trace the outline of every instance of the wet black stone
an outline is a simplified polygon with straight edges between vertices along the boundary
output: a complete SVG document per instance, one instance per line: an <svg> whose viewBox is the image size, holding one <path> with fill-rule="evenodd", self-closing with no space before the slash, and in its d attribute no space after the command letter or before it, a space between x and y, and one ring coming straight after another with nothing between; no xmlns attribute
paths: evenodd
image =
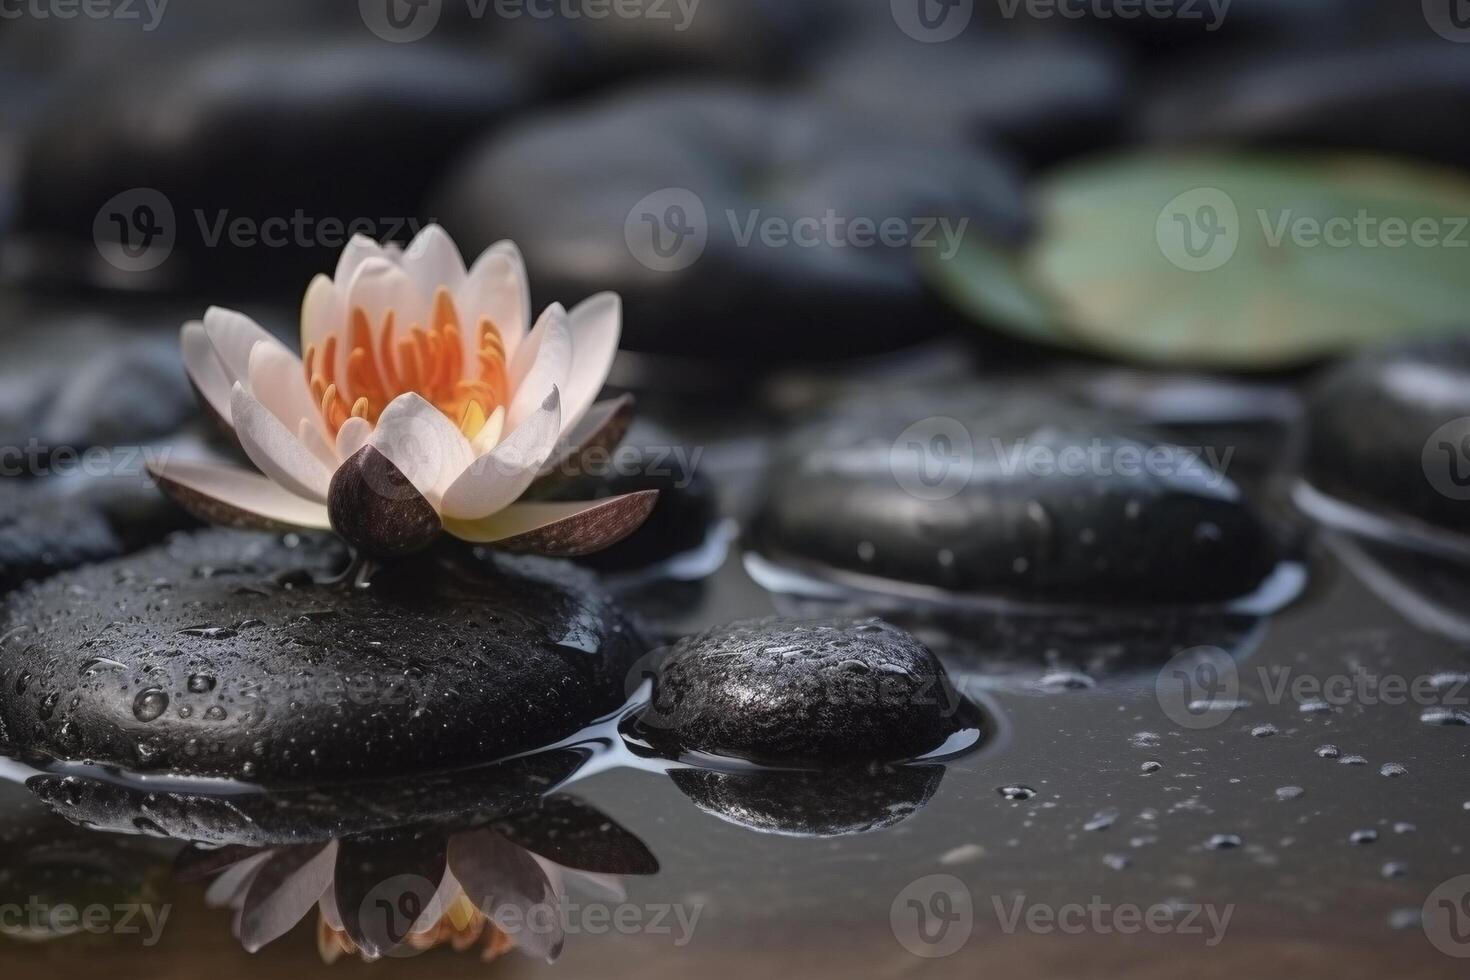
<svg viewBox="0 0 1470 980"><path fill-rule="evenodd" d="M351 230L406 241L423 215L423 197L458 151L531 97L525 71L501 56L428 44L386 44L360 27L343 39L257 41L193 51L186 60L155 56L77 82L78 90L36 126L22 150L18 224L22 271L38 279L78 280L138 289L302 288L311 274L331 269ZM124 194L138 188L154 189L165 197L172 217L156 206L146 226L163 230L150 244L161 250L173 232L173 250L153 269L115 268L103 260L92 238L99 213L109 241L122 241L104 207L113 204L128 227L141 200ZM140 227L126 244L146 244Z"/></svg>
<svg viewBox="0 0 1470 980"><path fill-rule="evenodd" d="M312 583L345 565L345 552L331 540L212 531L175 538L164 547L64 575L11 595L0 612L0 635L5 637L0 675L0 721L21 753L111 763L130 770L221 776L274 785L391 777L486 763L566 737L622 704L627 667L642 652L640 641L589 574L562 562L503 558L475 569L433 561L387 567L367 590Z"/></svg>
<svg viewBox="0 0 1470 980"><path fill-rule="evenodd" d="M1093 0L1074 4L1020 4L1017 16L1006 16L1007 5L977 5L977 20L984 10L997 28L1034 28L1043 34L1069 30L1098 34L1126 44L1138 58L1158 59L1167 68L1172 63L1223 50L1247 50L1253 47L1301 47L1340 45L1357 38L1378 39L1386 27L1406 25L1414 36L1423 36L1423 20L1406 16L1388 17L1384 13L1401 7L1400 13L1408 15L1410 4L1385 4L1372 0L1170 0L1140 4L1130 0ZM1041 17L1030 17L1027 12L1034 9L1044 12Z"/></svg>
<svg viewBox="0 0 1470 980"><path fill-rule="evenodd" d="M77 934L81 923L55 914L58 906L69 905L76 911L93 904L120 905L159 900L168 881L177 844L127 835L104 834L74 826L61 819L20 785L0 782L0 902L11 908L36 910L36 917L11 915L0 928L0 934L10 939L38 941Z"/></svg>
<svg viewBox="0 0 1470 980"><path fill-rule="evenodd" d="M0 478L0 591L7 591L25 582L91 562L117 557L125 552L126 547L103 512L96 507L58 497L51 487L51 481L36 481L17 478Z"/></svg>
<svg viewBox="0 0 1470 980"><path fill-rule="evenodd" d="M8 295L0 300L0 326L5 338L5 357L0 362L0 444L7 453L0 463L5 475L17 475L17 466L32 476L43 471L33 463L60 449L74 453L99 445L137 445L175 432L199 412L178 351L178 319L166 311L116 316L72 308L54 308ZM76 466L76 456L61 462L63 468Z"/></svg>
<svg viewBox="0 0 1470 980"><path fill-rule="evenodd" d="M1470 489L1470 374L1470 338L1454 338L1406 345L1362 355L1332 370L1319 384L1308 403L1305 476L1315 487L1331 495L1377 510L1414 518L1458 531L1470 533L1470 509L1465 501Z"/></svg>
<svg viewBox="0 0 1470 980"><path fill-rule="evenodd" d="M964 237L1022 238L1028 224L1022 189L1011 169L959 137L898 131L867 113L849 113L734 88L684 85L644 90L509 128L469 155L430 205L468 252L513 237L525 253L539 295L575 299L607 288L625 299L624 346L643 351L721 356L731 362L780 363L795 357L835 358L903 346L951 324L927 288L917 263L919 248L881 245L830 247L825 242L850 240L848 221L902 219L908 232L942 251L947 247L940 225L919 225L919 218L946 219L955 234L965 218ZM760 230L773 217L792 229L804 217L803 245ZM830 212L843 225L832 232L821 226ZM665 256L655 252L654 228Z"/></svg>
<svg viewBox="0 0 1470 980"><path fill-rule="evenodd" d="M796 622L771 619L716 628L680 641L653 666L654 701L640 716L638 726L654 744L712 755L742 758L770 764L845 765L912 758L934 750L953 734L975 721L971 708L958 697L936 657L910 635L879 620Z"/></svg>
<svg viewBox="0 0 1470 980"><path fill-rule="evenodd" d="M565 476L536 496L538 500L571 502L596 500L646 490L659 490L659 498L648 520L628 538L606 550L578 559L579 563L606 573L644 568L700 547L705 541L716 518L717 506L713 484L696 469L672 454L669 444L661 446L626 445L608 455L607 466L587 467L585 472Z"/></svg>
<svg viewBox="0 0 1470 980"><path fill-rule="evenodd" d="M357 834L374 833L433 820L490 821L507 814L537 807L541 796L569 777L585 758L570 750L553 750L494 765L447 773L336 786L311 786L285 790L214 795L129 786L81 777L47 774L31 777L26 786L57 814L74 824L121 833L145 833L211 845L260 847L297 844Z"/></svg>
<svg viewBox="0 0 1470 980"><path fill-rule="evenodd" d="M783 772L736 774L693 769L672 771L671 779L700 809L749 830L786 836L837 837L879 830L897 825L924 808L937 789L944 775L943 766L884 767L843 773Z"/></svg>
<svg viewBox="0 0 1470 980"><path fill-rule="evenodd" d="M1422 41L1322 53L1294 50L1263 58L1225 62L1172 79L1145 112L1145 133L1157 142L1348 149L1381 152L1463 165L1470 164L1470 138L1461 122L1470 111L1470 62L1461 46L1433 37L1421 24Z"/></svg>
<svg viewBox="0 0 1470 980"><path fill-rule="evenodd" d="M446 8L441 30L484 28L499 46L516 53L531 65L548 88L563 94L575 94L655 76L713 76L753 80L774 79L792 74L806 59L808 51L833 33L830 12L822 2L791 3L786 0L721 0L719 4L683 6L673 0L642 0L643 15L631 17L594 16L598 5L576 0L564 0L537 17L481 18L477 24L452 25L450 9Z"/></svg>
<svg viewBox="0 0 1470 980"><path fill-rule="evenodd" d="M1232 481L1211 469L1205 458L1168 447L1159 437L1106 413L1021 389L992 386L921 394L875 395L848 403L791 436L777 456L766 501L757 520L758 545L774 560L823 575L834 569L887 581L984 594L1075 601L1187 602L1220 600L1248 594L1270 573L1278 557L1272 535Z"/></svg>
<svg viewBox="0 0 1470 980"><path fill-rule="evenodd" d="M1118 138L1129 94L1125 64L1112 49L1078 37L1015 37L978 43L916 45L906 39L868 40L842 49L817 68L812 82L813 92L832 101L943 133L960 133L1010 149L1035 167L1050 164L1082 151L1097 150Z"/></svg>

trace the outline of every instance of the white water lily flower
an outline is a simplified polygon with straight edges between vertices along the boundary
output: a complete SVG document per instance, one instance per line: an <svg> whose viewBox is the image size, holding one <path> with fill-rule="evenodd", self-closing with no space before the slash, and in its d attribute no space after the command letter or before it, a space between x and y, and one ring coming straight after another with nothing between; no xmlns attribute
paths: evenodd
<svg viewBox="0 0 1470 980"><path fill-rule="evenodd" d="M589 447L608 448L623 437L632 409L628 398L594 404L612 365L621 333L621 303L616 293L598 294L570 310L554 304L531 326L529 289L523 259L514 244L504 241L488 249L467 271L457 247L441 228L431 224L404 250L357 236L346 246L333 276L317 275L306 291L301 313L301 357L243 314L215 307L182 328L185 367L203 401L227 425L263 476L219 463L165 463L152 468L159 484L198 517L232 526L334 530L367 557L391 558L422 550L444 531L468 541L561 556L590 553L615 543L644 522L657 494L645 492L589 503L519 503L539 478L553 476Z"/></svg>

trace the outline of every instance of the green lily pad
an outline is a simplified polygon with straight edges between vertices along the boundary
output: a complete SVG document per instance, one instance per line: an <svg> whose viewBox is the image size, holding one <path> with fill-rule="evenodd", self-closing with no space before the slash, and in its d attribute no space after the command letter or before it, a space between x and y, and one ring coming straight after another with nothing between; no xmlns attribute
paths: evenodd
<svg viewBox="0 0 1470 980"><path fill-rule="evenodd" d="M1465 323L1470 306L1470 182L1453 172L1396 161L1344 156L1283 158L1190 156L1123 158L1057 172L1039 187L1040 233L1028 247L1014 254L971 240L949 261L927 256L930 274L952 302L980 322L1030 339L1147 363L1243 369L1285 368L1374 343L1449 330Z"/></svg>

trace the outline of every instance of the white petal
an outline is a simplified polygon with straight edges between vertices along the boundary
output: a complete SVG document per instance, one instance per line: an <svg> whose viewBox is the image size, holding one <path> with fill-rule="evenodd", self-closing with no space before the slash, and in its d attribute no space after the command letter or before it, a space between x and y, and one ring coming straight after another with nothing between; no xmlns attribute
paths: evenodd
<svg viewBox="0 0 1470 980"><path fill-rule="evenodd" d="M616 293L606 292L592 297L575 307L568 315L573 354L570 374L564 392L563 434L567 433L580 422L601 391L612 366L620 341L622 318L621 299Z"/></svg>
<svg viewBox="0 0 1470 980"><path fill-rule="evenodd" d="M185 324L181 330L181 348L187 372L199 392L218 415L228 423L230 419L230 391L232 384L218 358L201 321L192 321Z"/></svg>
<svg viewBox="0 0 1470 980"><path fill-rule="evenodd" d="M514 504L485 518L474 521L462 521L447 517L444 522L445 530L453 536L472 543L499 543L539 532L549 532L551 539L538 542L544 553L562 557L584 555L605 547L636 529L638 525L622 519L588 528L580 519L586 516L595 518L629 509L650 509L656 492L644 491L637 493L591 501L559 503L535 502Z"/></svg>
<svg viewBox="0 0 1470 980"><path fill-rule="evenodd" d="M285 348L279 341L246 315L218 307L212 307L206 312L203 322L206 334L231 384L248 379L250 354L257 343L266 342Z"/></svg>
<svg viewBox="0 0 1470 980"><path fill-rule="evenodd" d="M223 871L209 886L205 895L205 905L210 908L237 907L243 900L249 885L262 866L270 859L274 852L269 850L249 857Z"/></svg>
<svg viewBox="0 0 1470 980"><path fill-rule="evenodd" d="M481 430L471 442L472 451L475 458L482 456L494 449L499 443L504 432L506 413L505 406L498 406L495 410L487 419Z"/></svg>
<svg viewBox="0 0 1470 980"><path fill-rule="evenodd" d="M441 512L445 517L459 520L474 521L498 512L516 501L527 489L555 447L560 431L560 393L554 388L541 407L493 450L475 460L452 484L444 494Z"/></svg>
<svg viewBox="0 0 1470 980"><path fill-rule="evenodd" d="M395 465L418 491L436 508L445 491L474 459L469 444L460 431L443 413L416 393L410 392L396 397L382 413L367 443L375 447Z"/></svg>
<svg viewBox="0 0 1470 980"><path fill-rule="evenodd" d="M320 417L320 411L308 392L302 361L279 344L257 343L249 356L248 389L253 396L264 405L292 432L299 432L302 420L307 420L315 424Z"/></svg>
<svg viewBox="0 0 1470 980"><path fill-rule="evenodd" d="M319 423L310 419L302 419L298 425L297 435L302 444L309 450L331 471L335 471L340 461L333 444L328 442Z"/></svg>
<svg viewBox="0 0 1470 980"><path fill-rule="evenodd" d="M338 432L335 449L338 458L344 461L354 455L365 445L372 432L372 425L364 418L353 417L346 420Z"/></svg>
<svg viewBox="0 0 1470 980"><path fill-rule="evenodd" d="M227 464L163 460L150 464L150 470L156 478L176 484L228 507L276 523L311 529L329 530L330 523L326 507L293 494L259 474Z"/></svg>
<svg viewBox="0 0 1470 980"><path fill-rule="evenodd" d="M345 289L362 264L370 259L385 259L396 265L399 253L387 249L369 237L357 233L352 237L339 258L333 277L339 287Z"/></svg>
<svg viewBox="0 0 1470 980"><path fill-rule="evenodd" d="M541 406L551 391L564 388L571 370L573 355L572 341L566 311L558 304L553 304L545 312L521 349L511 361L512 394L505 424L512 431Z"/></svg>
<svg viewBox="0 0 1470 980"><path fill-rule="evenodd" d="M512 357L526 335L531 317L530 292L523 258L515 245L509 241L497 243L478 258L455 297L465 328L466 364L476 364L478 322L481 317L489 317L500 332L507 356Z"/></svg>
<svg viewBox="0 0 1470 980"><path fill-rule="evenodd" d="M336 840L328 842L302 864L310 844L277 852L252 882L242 907L241 941L247 952L254 953L289 932L316 905L332 880L338 847Z"/></svg>
<svg viewBox="0 0 1470 980"><path fill-rule="evenodd" d="M430 224L419 233L403 254L402 264L404 269L417 284L425 302L431 301L438 288L444 286L453 297L463 286L466 279L466 271L460 252L448 234L438 224Z"/></svg>
<svg viewBox="0 0 1470 980"><path fill-rule="evenodd" d="M320 350L329 334L341 331L347 322L342 293L332 279L324 275L318 275L312 281L304 295L301 312L301 349L303 356L308 347L314 346Z"/></svg>
<svg viewBox="0 0 1470 980"><path fill-rule="evenodd" d="M386 316L391 311L394 315L395 338L406 338L413 326L427 326L428 304L419 294L417 286L402 268L385 258L372 258L361 264L347 288L345 309L349 311L362 308L375 338L383 328ZM347 378L347 363L351 352L349 344L341 343L337 352L336 379Z"/></svg>
<svg viewBox="0 0 1470 980"><path fill-rule="evenodd" d="M294 432L286 428L274 414L251 395L241 383L235 383L231 404L233 425L247 455L266 475L292 493L321 502L326 502L331 473L314 454L301 443Z"/></svg>

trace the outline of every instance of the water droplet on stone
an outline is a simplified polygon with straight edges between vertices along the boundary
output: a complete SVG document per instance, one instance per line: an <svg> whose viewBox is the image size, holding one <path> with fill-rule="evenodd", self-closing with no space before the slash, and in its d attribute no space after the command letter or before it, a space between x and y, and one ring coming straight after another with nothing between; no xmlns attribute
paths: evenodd
<svg viewBox="0 0 1470 980"><path fill-rule="evenodd" d="M1291 786L1283 786L1276 789L1275 794L1278 799L1285 801L1293 800L1303 795L1304 791L1302 787L1293 785Z"/></svg>
<svg viewBox="0 0 1470 980"><path fill-rule="evenodd" d="M226 716L225 710L217 704L208 708L205 713L205 717L210 720L215 721L224 720Z"/></svg>
<svg viewBox="0 0 1470 980"><path fill-rule="evenodd" d="M188 678L187 685L189 692L197 694L203 694L214 690L216 683L215 678L209 675L201 674L193 674Z"/></svg>
<svg viewBox="0 0 1470 980"><path fill-rule="evenodd" d="M1143 763L1140 768L1142 773L1147 774L1151 774L1159 771L1163 768L1163 764L1155 760L1150 760Z"/></svg>
<svg viewBox="0 0 1470 980"><path fill-rule="evenodd" d="M169 699L166 693L157 688L149 688L139 693L136 697L133 704L133 714L140 722L152 722L162 715L169 705Z"/></svg>
<svg viewBox="0 0 1470 980"><path fill-rule="evenodd" d="M1357 755L1342 756L1339 760L1339 764L1353 766L1362 766L1367 764L1367 760L1363 756Z"/></svg>
<svg viewBox="0 0 1470 980"><path fill-rule="evenodd" d="M1335 745L1327 744L1319 747L1314 751L1318 757L1326 759L1335 759L1339 757L1339 750Z"/></svg>
<svg viewBox="0 0 1470 980"><path fill-rule="evenodd" d="M1401 764L1390 762L1381 766L1380 773L1383 777L1396 778L1406 775L1408 771L1406 767Z"/></svg>
<svg viewBox="0 0 1470 980"><path fill-rule="evenodd" d="M1091 689L1096 686L1096 681L1088 675L1080 672L1067 670L1056 670L1048 673L1039 680L1039 686L1050 691L1065 691Z"/></svg>
<svg viewBox="0 0 1470 980"><path fill-rule="evenodd" d="M1381 869L1381 873L1384 878L1392 879L1405 877L1408 873L1408 865L1402 862L1391 861L1385 863Z"/></svg>
<svg viewBox="0 0 1470 980"><path fill-rule="evenodd" d="M1110 868L1116 871L1122 871L1131 866L1132 860L1128 856L1120 854L1106 854L1103 859L1104 863Z"/></svg>
<svg viewBox="0 0 1470 980"><path fill-rule="evenodd" d="M1421 722L1431 725L1440 726L1470 726L1470 712L1459 709L1438 707L1425 709L1420 716Z"/></svg>
<svg viewBox="0 0 1470 980"><path fill-rule="evenodd" d="M1252 737L1261 738L1271 737L1278 734L1278 730L1274 725L1268 724L1264 724L1254 727L1251 732Z"/></svg>
<svg viewBox="0 0 1470 980"><path fill-rule="evenodd" d="M200 626L179 630L178 635L197 637L208 639L227 639L237 636L237 631L231 627L209 626Z"/></svg>
<svg viewBox="0 0 1470 980"><path fill-rule="evenodd" d="M1016 802L1030 800L1038 794L1033 788L1019 785L998 787L998 792L1006 800Z"/></svg>
<svg viewBox="0 0 1470 980"><path fill-rule="evenodd" d="M1349 836L1349 843L1356 845L1361 845L1370 844L1376 842L1378 838L1378 832L1372 829L1354 830Z"/></svg>
<svg viewBox="0 0 1470 980"><path fill-rule="evenodd" d="M1240 848L1244 842L1239 835L1231 834L1216 834L1207 839L1206 848L1213 850L1222 850Z"/></svg>

